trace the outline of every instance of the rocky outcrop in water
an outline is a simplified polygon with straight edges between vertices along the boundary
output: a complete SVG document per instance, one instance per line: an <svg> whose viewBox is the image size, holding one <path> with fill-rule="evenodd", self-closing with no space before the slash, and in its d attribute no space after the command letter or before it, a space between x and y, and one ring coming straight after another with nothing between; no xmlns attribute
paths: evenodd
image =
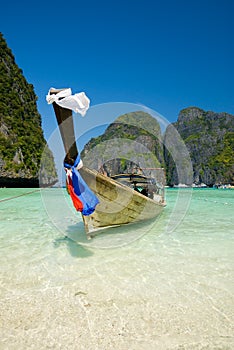
<svg viewBox="0 0 234 350"><path fill-rule="evenodd" d="M82 155L85 159L85 164L93 168L98 169L104 164L105 171L109 174L113 175L118 173L131 172L134 167L139 166L143 168L151 167L152 163L156 167L165 167L168 185L172 186L180 183L188 185L196 184L199 185L203 183L209 186L216 184L234 184L234 116L226 113L217 113L210 111L207 112L197 107L191 107L185 109L180 112L177 122L170 124L167 128L164 135L162 137L158 122L153 117L146 113L140 111L126 114L116 119L106 130L104 134L96 138L91 139L84 148Z"/></svg>
<svg viewBox="0 0 234 350"><path fill-rule="evenodd" d="M82 153L82 157L85 161L86 165L97 170L103 167L105 171L110 175L113 175L121 173L128 173L137 167L144 168L147 174L147 168L161 167L163 164L163 150L162 137L159 125L155 118L147 113L140 111L128 113L117 118L114 123L110 124L103 135L91 139L86 145Z"/></svg>
<svg viewBox="0 0 234 350"><path fill-rule="evenodd" d="M204 183L211 187L214 184L220 184L234 183L234 116L227 113L217 113L210 111L205 111L196 107L191 107L182 110L179 115L178 120L167 128L164 138L164 144L169 136L171 128L175 128L178 132L182 140L185 144L190 155L193 173L192 178L193 183L198 184ZM165 147L164 154L168 185L178 184L178 170L173 159L170 152ZM184 159L182 153L180 158Z"/></svg>
<svg viewBox="0 0 234 350"><path fill-rule="evenodd" d="M0 34L0 131L0 187L37 187L39 184L39 175L41 184L46 186L53 184L57 181L57 177L52 152L47 148L41 125L41 117L37 110L36 97L33 86L27 82L23 75L22 70L17 66L13 55L1 33Z"/></svg>

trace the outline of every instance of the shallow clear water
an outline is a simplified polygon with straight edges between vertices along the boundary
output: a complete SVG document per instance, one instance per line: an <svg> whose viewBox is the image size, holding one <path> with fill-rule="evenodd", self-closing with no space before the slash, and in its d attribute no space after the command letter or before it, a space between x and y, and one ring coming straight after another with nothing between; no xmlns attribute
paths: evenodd
<svg viewBox="0 0 234 350"><path fill-rule="evenodd" d="M30 193L33 189L0 189L0 262L1 268L0 291L0 349L179 349L234 349L233 311L234 307L233 258L234 238L233 232L234 222L234 190L195 189L191 192L185 189L167 190L167 206L155 224L126 226L120 229L110 230L90 241L86 239L80 215L75 213L64 190L56 189L37 191Z"/></svg>

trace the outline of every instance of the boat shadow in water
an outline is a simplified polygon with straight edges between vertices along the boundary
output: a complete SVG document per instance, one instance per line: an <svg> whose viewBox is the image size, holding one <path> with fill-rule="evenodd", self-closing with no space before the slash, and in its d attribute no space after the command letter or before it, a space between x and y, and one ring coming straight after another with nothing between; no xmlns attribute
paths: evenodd
<svg viewBox="0 0 234 350"><path fill-rule="evenodd" d="M85 231L81 223L74 225L68 227L67 232L67 238L79 247L81 247L92 255L93 253L93 248L104 249L108 249L119 248L131 244L136 241L140 239L148 233L151 229L155 222L155 220L148 220L144 222L133 223L114 227L105 228L97 231L90 235L93 238L88 239Z"/></svg>
<svg viewBox="0 0 234 350"><path fill-rule="evenodd" d="M93 253L89 248L88 250L87 244L88 240L87 240L85 231L82 223L78 223L74 225L72 225L67 227L66 234L65 236L55 239L53 243L54 243L54 247L57 248L64 244L66 245L68 250L72 257L79 258L85 258L89 257L93 255Z"/></svg>

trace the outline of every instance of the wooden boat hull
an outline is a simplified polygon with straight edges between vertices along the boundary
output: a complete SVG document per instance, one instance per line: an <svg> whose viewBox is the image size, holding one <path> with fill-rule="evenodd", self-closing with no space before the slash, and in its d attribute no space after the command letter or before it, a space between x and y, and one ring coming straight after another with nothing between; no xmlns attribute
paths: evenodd
<svg viewBox="0 0 234 350"><path fill-rule="evenodd" d="M79 170L83 178L92 191L96 194L100 202L97 206L93 214L86 216L83 215L84 226L87 234L92 233L103 228L116 226L138 222L155 218L161 213L165 205L162 197L158 196L156 201L149 198L137 192L133 189L99 173L96 171L84 167Z"/></svg>

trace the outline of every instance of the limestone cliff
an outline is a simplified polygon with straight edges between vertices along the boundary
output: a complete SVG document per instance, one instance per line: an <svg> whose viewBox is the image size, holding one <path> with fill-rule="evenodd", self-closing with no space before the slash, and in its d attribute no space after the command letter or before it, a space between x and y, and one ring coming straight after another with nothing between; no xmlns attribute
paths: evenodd
<svg viewBox="0 0 234 350"><path fill-rule="evenodd" d="M181 110L177 121L167 128L164 139L164 144L173 126L178 132L186 146L190 156L193 170L193 182L197 184L205 183L210 186L217 183L234 183L234 116L227 113L217 113L210 111L205 111L196 107L192 107ZM164 152L168 184L173 185L178 183L178 176L176 166L170 153L165 147Z"/></svg>
<svg viewBox="0 0 234 350"><path fill-rule="evenodd" d="M103 166L105 171L110 175L114 175L120 173L124 173L131 172L134 167L148 168L159 167L163 166L163 148L160 127L156 119L147 113L140 111L128 113L117 118L114 123L110 124L103 135L91 139L86 145L82 153L86 165L98 170Z"/></svg>
<svg viewBox="0 0 234 350"><path fill-rule="evenodd" d="M43 162L41 174L43 184L48 185L57 182L57 177L52 154L46 145L41 126L41 117L38 112L36 102L37 98L34 92L33 86L27 82L23 75L22 71L16 64L15 59L2 34L0 32L0 187L6 186L9 187L32 187L39 185L39 171L42 158L47 159Z"/></svg>

